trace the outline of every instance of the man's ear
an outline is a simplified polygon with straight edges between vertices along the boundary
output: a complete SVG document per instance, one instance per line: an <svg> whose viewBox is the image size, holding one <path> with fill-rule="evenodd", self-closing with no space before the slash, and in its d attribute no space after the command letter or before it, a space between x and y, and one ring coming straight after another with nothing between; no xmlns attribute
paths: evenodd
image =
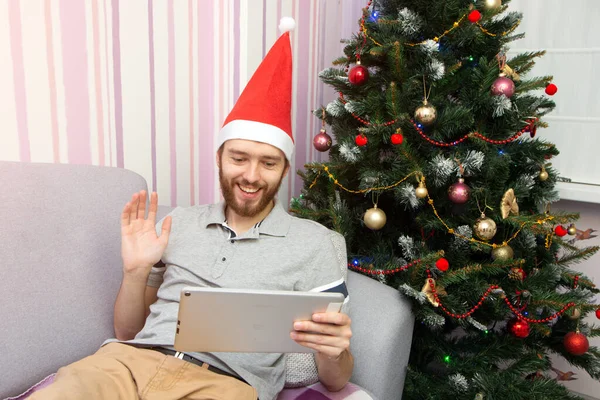
<svg viewBox="0 0 600 400"><path fill-rule="evenodd" d="M221 168L221 158L223 150L223 146L222 146L217 150L216 155L216 164L218 168Z"/></svg>
<svg viewBox="0 0 600 400"><path fill-rule="evenodd" d="M290 165L289 160L288 162L286 158L286 160L285 164L286 164L282 175L282 179L284 179L287 175L290 169Z"/></svg>

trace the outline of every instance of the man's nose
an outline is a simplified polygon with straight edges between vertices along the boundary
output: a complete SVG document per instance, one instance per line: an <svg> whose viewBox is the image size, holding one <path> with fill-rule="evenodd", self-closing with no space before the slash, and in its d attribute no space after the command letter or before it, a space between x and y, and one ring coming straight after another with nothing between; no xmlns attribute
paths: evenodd
<svg viewBox="0 0 600 400"><path fill-rule="evenodd" d="M250 183L254 183L259 181L260 179L260 172L258 163L250 163L246 169L244 175L243 174L244 179L248 181Z"/></svg>

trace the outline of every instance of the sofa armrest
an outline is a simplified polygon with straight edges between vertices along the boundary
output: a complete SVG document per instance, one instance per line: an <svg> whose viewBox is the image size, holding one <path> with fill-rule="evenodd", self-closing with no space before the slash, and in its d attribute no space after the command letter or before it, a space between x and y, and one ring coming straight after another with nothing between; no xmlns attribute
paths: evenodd
<svg viewBox="0 0 600 400"><path fill-rule="evenodd" d="M388 286L353 271L349 271L347 282L350 299L350 313L352 320L353 336L351 340L351 348L355 361L354 371L350 381L370 391L378 399L401 399L412 340L414 321L410 302L402 296L400 292Z"/></svg>

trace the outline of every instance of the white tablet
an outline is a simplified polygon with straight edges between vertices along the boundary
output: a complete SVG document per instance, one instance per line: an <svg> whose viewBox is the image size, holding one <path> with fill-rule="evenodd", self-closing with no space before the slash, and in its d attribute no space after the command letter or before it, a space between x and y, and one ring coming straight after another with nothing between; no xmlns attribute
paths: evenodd
<svg viewBox="0 0 600 400"><path fill-rule="evenodd" d="M293 329L293 322L300 320L310 320L313 313L324 312L339 312L345 297L341 293L284 291L186 287L181 292L174 348L182 352L265 352L288 353L310 353L315 351L298 344L290 338L290 333Z"/></svg>

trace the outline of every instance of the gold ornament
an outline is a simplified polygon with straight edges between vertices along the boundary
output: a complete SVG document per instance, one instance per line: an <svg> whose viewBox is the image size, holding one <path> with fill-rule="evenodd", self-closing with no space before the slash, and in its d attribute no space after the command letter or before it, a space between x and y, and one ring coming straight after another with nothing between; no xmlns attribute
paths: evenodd
<svg viewBox="0 0 600 400"><path fill-rule="evenodd" d="M493 10L499 8L502 4L501 0L485 0L485 8L491 10Z"/></svg>
<svg viewBox="0 0 600 400"><path fill-rule="evenodd" d="M514 267L513 269L512 267L508 275L510 279L515 280L523 281L523 280L525 277L525 273L523 269L522 268Z"/></svg>
<svg viewBox="0 0 600 400"><path fill-rule="evenodd" d="M424 293L428 300L434 307L438 307L440 305L439 304L436 300L433 294L433 291L432 284L435 289L435 280L429 278L425 280L425 283L420 293Z"/></svg>
<svg viewBox="0 0 600 400"><path fill-rule="evenodd" d="M422 199L422 198L426 198L428 194L428 192L423 181L421 181L415 191L416 197Z"/></svg>
<svg viewBox="0 0 600 400"><path fill-rule="evenodd" d="M543 166L539 175L540 182L541 181L545 181L550 177Z"/></svg>
<svg viewBox="0 0 600 400"><path fill-rule="evenodd" d="M505 192L503 196L500 207L501 209L502 219L506 219L511 213L515 215L519 215L519 207L517 203L516 197L512 188Z"/></svg>
<svg viewBox="0 0 600 400"><path fill-rule="evenodd" d="M380 209L378 209L376 203L373 208L367 210L365 214L363 219L366 226L370 229L374 230L378 230L384 227L386 223L386 214Z"/></svg>
<svg viewBox="0 0 600 400"><path fill-rule="evenodd" d="M502 73L499 75L504 76L506 76L510 78L514 81L520 81L520 75L507 64L501 69Z"/></svg>
<svg viewBox="0 0 600 400"><path fill-rule="evenodd" d="M572 236L577 234L577 229L574 224L571 224L567 230L568 234Z"/></svg>
<svg viewBox="0 0 600 400"><path fill-rule="evenodd" d="M513 250L508 244L504 244L493 249L491 255L493 260L507 261L512 259L514 255L514 251Z"/></svg>
<svg viewBox="0 0 600 400"><path fill-rule="evenodd" d="M423 100L423 105L417 108L415 112L415 117L416 121L425 126L429 126L433 124L437 117L437 111L435 107L429 104L428 104L427 100Z"/></svg>
<svg viewBox="0 0 600 400"><path fill-rule="evenodd" d="M482 213L480 218L476 220L473 228L476 234L480 239L485 241L489 240L493 238L497 231L496 223L490 218L486 217L484 213Z"/></svg>
<svg viewBox="0 0 600 400"><path fill-rule="evenodd" d="M568 314L568 318L572 320L576 320L580 318L581 316L581 310L578 308L573 308L571 312L571 313Z"/></svg>

